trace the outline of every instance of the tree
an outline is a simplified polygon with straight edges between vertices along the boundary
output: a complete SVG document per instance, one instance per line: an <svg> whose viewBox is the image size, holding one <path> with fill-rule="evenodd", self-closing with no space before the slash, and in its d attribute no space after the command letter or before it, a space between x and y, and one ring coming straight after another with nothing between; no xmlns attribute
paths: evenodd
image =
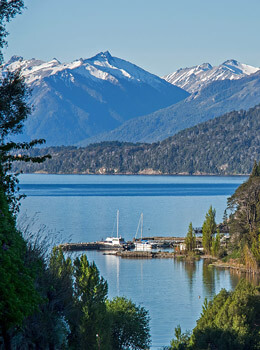
<svg viewBox="0 0 260 350"><path fill-rule="evenodd" d="M38 144L42 144L46 141L42 139L34 140L27 142L14 142L10 141L10 137L22 132L24 122L28 117L30 113L30 109L27 104L27 98L29 94L29 90L20 74L20 71L13 73L8 72L4 78L0 80L0 161L2 166L1 171L1 181L9 203L14 212L18 211L18 203L21 196L17 194L18 190L17 186L18 182L17 177L18 174L11 174L12 164L14 161L37 162L43 162L45 159L50 158L49 155L38 157L31 157L25 154L21 154L21 152L28 150Z"/></svg>
<svg viewBox="0 0 260 350"><path fill-rule="evenodd" d="M186 250L189 252L193 251L196 247L196 237L193 228L192 223L190 223L189 226L188 232L186 238L185 237Z"/></svg>
<svg viewBox="0 0 260 350"><path fill-rule="evenodd" d="M227 211L225 208L223 215L223 224L226 225L227 225L228 220L228 216Z"/></svg>
<svg viewBox="0 0 260 350"><path fill-rule="evenodd" d="M170 350L186 350L189 348L190 334L189 332L182 333L180 325L178 325L175 329L175 338L171 341L171 345L169 349Z"/></svg>
<svg viewBox="0 0 260 350"><path fill-rule="evenodd" d="M11 329L22 325L23 320L29 315L33 313L41 300L40 296L36 291L34 287L34 274L31 268L25 266L26 246L21 234L15 227L15 220L9 209L5 194L0 183L0 277L0 331L4 341L5 349L11 349Z"/></svg>
<svg viewBox="0 0 260 350"><path fill-rule="evenodd" d="M213 256L217 257L219 255L220 249L220 232L218 228L217 232L216 237L213 237L212 242L211 252Z"/></svg>
<svg viewBox="0 0 260 350"><path fill-rule="evenodd" d="M197 325L194 329L191 338L192 349L219 349L223 350L234 349L240 350L255 349L259 349L260 343L260 293L258 288L249 283L242 279L232 293L222 289L220 293L214 297L213 301L205 304L200 318L197 322Z"/></svg>
<svg viewBox="0 0 260 350"><path fill-rule="evenodd" d="M11 73L2 71L0 81L0 277L0 327L1 335L4 340L4 348L9 349L12 347L10 338L17 332L18 327L21 327L24 322L25 318L32 314L43 300L35 288L35 275L34 266L28 265L26 261L28 253L28 248L21 234L16 228L16 224L14 214L18 207L18 201L20 196L16 194L18 180L15 175L10 174L11 166L12 162L16 160L23 160L28 161L30 157L24 155L18 156L14 151L27 150L39 143L41 144L44 140L37 140L27 143L17 143L10 141L11 137L21 132L24 122L30 113L30 109L26 102L29 92L19 72ZM6 43L5 39L8 33L5 28L7 23L17 14L21 12L25 3L21 0L2 0L0 3L0 64L3 60L2 48ZM43 161L45 157L41 159L31 159L34 161Z"/></svg>
<svg viewBox="0 0 260 350"><path fill-rule="evenodd" d="M75 277L74 290L75 305L78 315L76 329L74 329L76 336L74 339L74 344L77 344L76 348L91 350L98 349L98 340L104 349L108 340L108 331L106 307L106 301L108 288L107 283L100 275L95 263L89 263L85 254L74 260L74 279ZM97 334L99 335L97 340Z"/></svg>
<svg viewBox="0 0 260 350"><path fill-rule="evenodd" d="M117 297L112 300L107 302L107 310L110 315L111 319L111 325L112 347L113 350L147 349L149 347L150 341L149 317L148 312L143 307L137 306L130 300L123 297Z"/></svg>
<svg viewBox="0 0 260 350"><path fill-rule="evenodd" d="M228 207L232 213L229 224L232 241L235 248L240 249L243 256L245 251L252 253L259 266L260 262L259 251L260 246L259 241L260 243L260 166L255 162L252 172L248 180L237 188L235 192L228 200Z"/></svg>
<svg viewBox="0 0 260 350"><path fill-rule="evenodd" d="M216 229L216 224L215 220L216 212L214 208L214 211L211 205L207 214L206 212L206 215L205 220L202 227L202 241L203 247L206 253L210 255L212 243L212 238L215 233Z"/></svg>
<svg viewBox="0 0 260 350"><path fill-rule="evenodd" d="M202 308L202 312L196 326L193 330L191 336L187 332L183 334L179 326L175 329L175 338L171 344L170 350L179 350L183 349L188 350L229 350L233 349L240 350L256 350L260 348L260 289L242 279L233 292L227 292L224 288L215 296L213 300L208 302L206 298Z"/></svg>
<svg viewBox="0 0 260 350"><path fill-rule="evenodd" d="M22 0L1 0L0 5L0 49L2 49L7 43L5 39L8 34L6 30L6 23L10 21L11 19L15 17L16 14L20 14L21 13L23 8L24 8L24 1ZM3 59L3 55L1 51L0 52L0 63L1 65Z"/></svg>
<svg viewBox="0 0 260 350"><path fill-rule="evenodd" d="M17 185L18 183L17 176L10 173L13 161L23 161L42 162L47 158L51 157L48 155L41 157L31 157L21 152L31 149L38 144L43 144L46 140L40 139L20 143L11 141L11 137L22 132L24 123L30 114L31 110L27 103L27 99L30 93L30 91L25 83L24 79L19 70L13 73L9 72L2 72L0 80L0 159L1 167L0 180L7 197L8 201L12 206L13 212L18 211L18 203L21 196L17 195ZM7 44L5 39L8 33L5 28L7 22L21 12L24 7L24 1L20 0L2 0L0 3L0 64L2 63L3 57L2 50L3 46Z"/></svg>

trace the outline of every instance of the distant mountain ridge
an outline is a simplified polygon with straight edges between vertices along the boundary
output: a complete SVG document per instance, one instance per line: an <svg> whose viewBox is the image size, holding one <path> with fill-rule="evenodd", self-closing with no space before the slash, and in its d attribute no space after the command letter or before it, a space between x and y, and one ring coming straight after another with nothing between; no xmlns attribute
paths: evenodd
<svg viewBox="0 0 260 350"><path fill-rule="evenodd" d="M176 104L157 111L147 115L132 119L126 122L119 127L111 131L86 140L81 142L80 145L84 146L90 143L106 141L143 142L154 142L163 140L171 136L184 129L188 128L205 121L222 115L229 112L242 109L246 110L260 103L260 71L239 79L228 80L228 79L215 81Z"/></svg>
<svg viewBox="0 0 260 350"><path fill-rule="evenodd" d="M111 130L119 126L126 121L135 117L150 113L164 107L174 104L187 97L189 93L177 87L131 63L122 59L114 57L107 51L88 59L80 59L68 64L62 64L56 59L46 62L37 59L25 60L21 57L15 56L2 66L2 73L7 69L13 71L19 67L28 84L32 89L32 95L30 102L34 107L32 114L25 124L25 132L21 139L45 138L48 145L70 145L103 132Z"/></svg>
<svg viewBox="0 0 260 350"><path fill-rule="evenodd" d="M208 63L206 63L188 68L182 68L173 73L161 77L170 83L182 88L191 93L197 92L198 91L214 81L228 79L232 80L236 79L240 79L248 75L253 74L260 70L260 68L255 67L245 64L239 62L233 59L224 62L218 66L213 66Z"/></svg>
<svg viewBox="0 0 260 350"><path fill-rule="evenodd" d="M192 174L237 175L250 173L255 159L260 160L260 105L245 111L232 112L182 131L175 135L161 142L150 144L138 144L114 142L106 142L90 145L86 148L64 147L31 150L31 155L36 156L50 153L53 158L41 164L17 163L14 170L22 170L28 172L69 173L98 174Z"/></svg>

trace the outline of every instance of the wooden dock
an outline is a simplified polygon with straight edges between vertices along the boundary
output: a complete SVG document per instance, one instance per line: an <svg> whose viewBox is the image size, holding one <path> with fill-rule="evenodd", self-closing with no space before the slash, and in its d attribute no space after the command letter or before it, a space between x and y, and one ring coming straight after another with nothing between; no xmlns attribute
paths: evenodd
<svg viewBox="0 0 260 350"><path fill-rule="evenodd" d="M119 246L114 245L114 246L110 245L103 241L91 242L68 243L60 244L59 246L62 250L67 251L78 251L97 250L101 250L126 251L130 250L134 248L134 242L139 240L128 241L124 246L118 245ZM178 246L185 241L185 237L167 237L156 236L152 237L144 237L143 240L146 240L152 243L157 249L161 249L174 248ZM196 237L196 242L201 242L201 237ZM144 252L145 253L152 254L156 252ZM131 252L132 253L137 253L139 252ZM144 253L140 252L139 253Z"/></svg>
<svg viewBox="0 0 260 350"><path fill-rule="evenodd" d="M80 242L82 243L68 243L60 244L59 247L64 251L76 251L93 250L100 250L100 245L96 242L92 242L86 243Z"/></svg>
<svg viewBox="0 0 260 350"><path fill-rule="evenodd" d="M158 251L160 252L150 251L119 251L113 254L122 258L126 258L143 259L164 258L162 259L169 258L173 258L175 257L175 253L174 252L170 252L164 251L166 252Z"/></svg>

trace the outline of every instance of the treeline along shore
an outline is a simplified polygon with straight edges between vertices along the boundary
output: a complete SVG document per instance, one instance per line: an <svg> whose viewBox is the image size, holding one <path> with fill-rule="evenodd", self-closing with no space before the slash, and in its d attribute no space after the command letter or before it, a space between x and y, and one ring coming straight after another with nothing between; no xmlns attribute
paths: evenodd
<svg viewBox="0 0 260 350"><path fill-rule="evenodd" d="M97 143L82 148L72 147L52 147L30 150L29 154L33 157L50 154L52 158L43 163L38 164L34 163L16 162L13 168L14 171L22 171L26 173L85 174L155 174L174 175L178 174L185 175L250 175L254 160L259 158L260 152L260 105L245 111L232 112L185 130L163 141L150 144L141 142L136 144L116 141ZM24 153L17 153L15 157L21 157Z"/></svg>

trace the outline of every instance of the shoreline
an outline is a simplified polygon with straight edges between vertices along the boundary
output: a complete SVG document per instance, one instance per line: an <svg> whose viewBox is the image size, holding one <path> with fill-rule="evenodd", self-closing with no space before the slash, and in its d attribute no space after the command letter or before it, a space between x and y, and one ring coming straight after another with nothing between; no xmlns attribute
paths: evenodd
<svg viewBox="0 0 260 350"><path fill-rule="evenodd" d="M250 269L245 266L245 265L237 263L228 262L224 262L210 255L192 256L182 254L178 254L174 252L162 251L155 252L147 251L119 251L115 252L104 253L104 255L113 255L118 256L122 258L137 259L164 259L170 258L184 261L192 263L192 262L201 260L202 259L210 261L209 265L218 268L222 268L231 270L235 270L237 272L260 276L260 269L256 270Z"/></svg>
<svg viewBox="0 0 260 350"><path fill-rule="evenodd" d="M142 172L134 173L102 173L96 172L98 173L78 172L65 172L67 173L58 172L54 173L45 171L37 171L33 172L23 172L18 175L71 175L75 175L104 176L148 176L146 177L153 176L169 176L174 177L172 176L190 177L188 176L195 177L204 177L208 176L215 177L247 177L251 174L219 174L205 173L201 174L193 173L195 174L181 173L140 173Z"/></svg>
<svg viewBox="0 0 260 350"><path fill-rule="evenodd" d="M222 260L218 260L216 261L211 263L210 265L215 266L213 267L223 268L231 270L235 270L237 272L246 273L254 275L260 275L260 269L256 270L250 269L245 266L245 265L237 263L226 262L220 261Z"/></svg>

